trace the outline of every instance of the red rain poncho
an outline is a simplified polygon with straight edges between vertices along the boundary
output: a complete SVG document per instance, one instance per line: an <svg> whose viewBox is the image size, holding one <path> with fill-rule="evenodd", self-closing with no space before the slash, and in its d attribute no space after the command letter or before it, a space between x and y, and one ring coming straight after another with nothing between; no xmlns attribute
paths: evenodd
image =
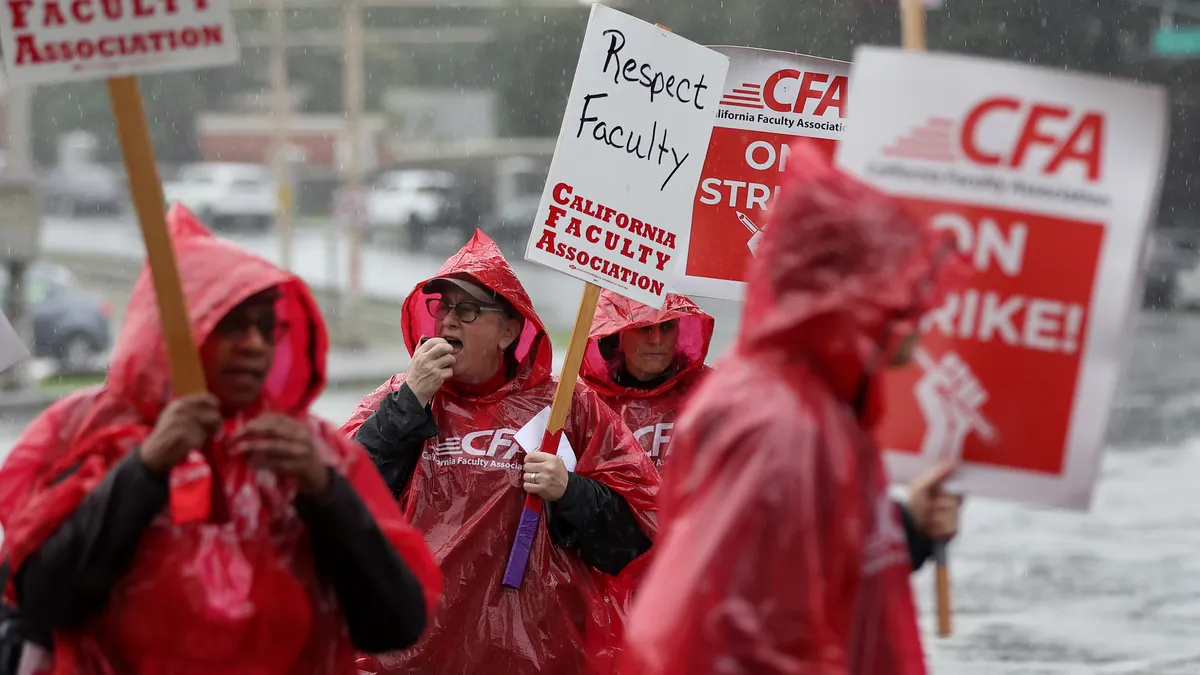
<svg viewBox="0 0 1200 675"><path fill-rule="evenodd" d="M135 563L112 591L108 605L81 630L54 634L54 673L65 675L112 673L115 660L129 673L242 673L248 675L349 675L355 673L353 649L332 589L318 580L305 528L291 504L297 490L290 480L259 480L259 472L217 440L212 450L220 465L232 518L225 524L195 523L175 526L166 510L143 532ZM6 534L5 549L14 570L51 535L114 464L149 434L155 419L172 396L168 364L151 277L145 266L134 290L105 385L68 396L38 417L19 439L0 472L0 518ZM194 333L200 345L223 316L249 296L273 286L280 287L279 319L292 329L277 344L274 363L260 409L287 413L309 423L327 460L352 484L380 527L424 587L428 608L436 607L442 577L419 533L405 523L386 486L361 448L306 411L324 386L327 334L313 297L300 279L212 235L184 209L176 206L168 216ZM75 465L80 468L58 482L53 482Z"/></svg>
<svg viewBox="0 0 1200 675"><path fill-rule="evenodd" d="M507 675L579 675L597 667L596 649L612 648L609 636L614 634L606 604L604 575L588 567L576 554L552 543L543 517L534 541L524 582L518 591L502 586L501 579L523 506L522 469L524 454L512 439L513 434L552 402L555 388L550 340L523 287L495 244L479 231L436 275L467 274L488 288L498 292L525 317L525 328L517 344L518 374L491 394L468 396L455 393L451 381L435 395L431 408L440 433L424 445L425 450L400 500L405 514L424 534L447 579L444 600L415 649L378 659L383 673L442 675L502 674ZM578 456L577 474L601 481L626 500L648 537L656 534L657 473L620 419L581 382L576 389L564 432ZM403 304L401 325L406 346L412 354L422 336L435 336L435 323L426 310L422 281ZM397 374L364 399L342 431L352 436L388 393L399 389L406 376Z"/></svg>
<svg viewBox="0 0 1200 675"><path fill-rule="evenodd" d="M669 293L662 309L656 309L607 290L602 292L592 324L587 351L581 366L581 379L597 392L605 403L618 413L661 473L667 460L676 416L686 400L711 370L705 363L716 321L685 296ZM658 386L648 389L620 385L614 382L613 375L622 362L620 353L604 354L599 341L624 331L678 319L679 325L675 362L671 365L676 372ZM627 620L636 589L640 586L653 556L653 549L629 565L617 579L606 579L615 629L621 629Z"/></svg>
<svg viewBox="0 0 1200 675"><path fill-rule="evenodd" d="M603 291L598 303L580 376L611 407L620 415L660 471L666 461L676 412L694 389L711 369L705 364L714 328L714 319L685 296L668 294L662 309L656 309L609 291ZM620 366L620 354L605 359L598 341L626 330L657 324L678 319L679 327L674 374L653 389L646 389L619 385L613 381L614 369Z"/></svg>
<svg viewBox="0 0 1200 675"><path fill-rule="evenodd" d="M750 276L746 307L735 350L702 384L679 417L662 499L663 531L629 623L621 671L627 675L788 674L921 675L925 668L909 583L911 563L901 522L887 493L888 478L870 430L880 411L878 375L918 315L932 304L937 239L888 198L835 170L812 146L799 143L794 151Z"/></svg>

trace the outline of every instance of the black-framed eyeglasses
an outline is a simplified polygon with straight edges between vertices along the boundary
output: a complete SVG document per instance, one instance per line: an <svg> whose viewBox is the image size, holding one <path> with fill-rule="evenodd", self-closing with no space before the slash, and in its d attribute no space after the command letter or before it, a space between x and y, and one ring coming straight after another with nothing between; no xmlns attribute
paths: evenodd
<svg viewBox="0 0 1200 675"><path fill-rule="evenodd" d="M481 312L491 312L506 313L505 309L498 307L482 305L476 302L466 301L455 303L449 303L439 298L430 298L426 300L426 309L436 321L443 321L451 311L454 311L460 321L464 323L472 323L478 318Z"/></svg>
<svg viewBox="0 0 1200 675"><path fill-rule="evenodd" d="M280 321L273 311L256 314L235 311L223 317L214 329L214 333L227 338L236 338L244 336L252 329L256 330L266 343L274 345L286 335L290 328L290 324Z"/></svg>

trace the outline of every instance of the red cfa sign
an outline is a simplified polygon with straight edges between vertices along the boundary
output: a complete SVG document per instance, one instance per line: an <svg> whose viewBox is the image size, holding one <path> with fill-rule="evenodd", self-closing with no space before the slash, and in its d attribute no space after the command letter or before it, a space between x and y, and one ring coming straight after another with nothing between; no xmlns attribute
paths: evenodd
<svg viewBox="0 0 1200 675"><path fill-rule="evenodd" d="M1121 373L1139 296L1141 251L1158 195L1166 145L1166 96L1161 88L969 57L862 48L855 55L853 131L837 149L838 166L902 200L912 213L951 235L975 272L922 320L915 362L885 374L886 414L877 431L893 480L904 481L947 458L961 461L948 490L1076 510L1086 508L1094 488L1109 411Z"/></svg>
<svg viewBox="0 0 1200 675"><path fill-rule="evenodd" d="M820 145L832 156L837 142L845 132L845 103L848 86L848 63L788 53L740 47L715 47L730 58L731 64L693 207L692 234L681 271L672 284L681 293L737 300L744 294L746 266L762 236L762 227L788 161L790 142L807 137Z"/></svg>
<svg viewBox="0 0 1200 675"><path fill-rule="evenodd" d="M966 161L981 167L993 167L1035 172L1050 178L1073 171L1092 184L1100 181L1106 123L1104 115L1098 111L1017 98L1012 96L992 96L980 100L969 108L961 120L935 116L916 126L883 149L884 156L938 162Z"/></svg>
<svg viewBox="0 0 1200 675"><path fill-rule="evenodd" d="M85 80L118 76L229 65L239 62L239 54L228 0L6 0L0 8L0 37L8 79L15 84L38 84Z"/></svg>

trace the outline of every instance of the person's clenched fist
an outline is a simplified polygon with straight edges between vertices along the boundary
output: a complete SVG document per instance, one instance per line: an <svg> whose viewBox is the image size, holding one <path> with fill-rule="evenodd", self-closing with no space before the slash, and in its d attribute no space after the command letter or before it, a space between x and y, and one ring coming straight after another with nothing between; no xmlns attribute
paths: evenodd
<svg viewBox="0 0 1200 675"><path fill-rule="evenodd" d="M909 487L909 495L906 506L918 529L927 538L936 541L947 541L954 538L958 532L962 497L944 491L941 487L957 467L957 462L952 460L943 463L913 481Z"/></svg>
<svg viewBox="0 0 1200 675"><path fill-rule="evenodd" d="M430 339L416 349L410 362L405 381L422 406L428 405L434 395L448 379L452 378L455 359L452 346L444 339L435 337Z"/></svg>
<svg viewBox="0 0 1200 675"><path fill-rule="evenodd" d="M169 403L160 415L151 433L137 451L140 459L147 467L156 472L167 472L192 450L200 450L222 426L223 418L217 397L207 391L177 398Z"/></svg>
<svg viewBox="0 0 1200 675"><path fill-rule="evenodd" d="M257 417L249 422L237 433L236 440L240 451L245 453L256 465L293 478L300 493L310 497L319 497L328 491L331 481L331 469L318 453L310 429L303 423L285 415L270 413Z"/></svg>
<svg viewBox="0 0 1200 675"><path fill-rule="evenodd" d="M526 492L539 496L549 502L556 502L560 500L566 491L568 479L568 472L562 459L556 455L540 452L534 452L526 455L523 469L524 473L523 487Z"/></svg>

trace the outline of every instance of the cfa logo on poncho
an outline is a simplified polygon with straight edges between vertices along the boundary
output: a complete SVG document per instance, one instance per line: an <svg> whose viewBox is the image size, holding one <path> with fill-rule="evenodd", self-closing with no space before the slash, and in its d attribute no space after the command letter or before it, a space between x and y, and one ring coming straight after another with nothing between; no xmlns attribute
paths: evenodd
<svg viewBox="0 0 1200 675"><path fill-rule="evenodd" d="M518 430L507 428L475 431L462 436L454 436L437 440L431 452L425 452L427 458L440 465L466 465L501 469L522 468L523 460L517 459L518 453L524 453L514 438Z"/></svg>
<svg viewBox="0 0 1200 675"><path fill-rule="evenodd" d="M659 423L640 428L634 432L635 438L646 451L648 456L653 460L659 460L664 459L672 439L672 433L674 423Z"/></svg>

